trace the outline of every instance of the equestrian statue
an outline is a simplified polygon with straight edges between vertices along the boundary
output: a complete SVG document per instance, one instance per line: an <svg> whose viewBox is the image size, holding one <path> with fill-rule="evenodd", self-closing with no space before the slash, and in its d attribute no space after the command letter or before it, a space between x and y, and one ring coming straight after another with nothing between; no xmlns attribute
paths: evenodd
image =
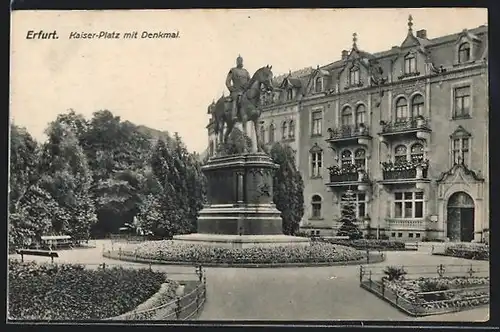
<svg viewBox="0 0 500 332"><path fill-rule="evenodd" d="M254 125L254 132L257 133L260 116L262 112L260 102L261 93L267 93L273 90L272 83L272 66L268 65L257 70L251 78L247 70L243 68L243 58L239 55L236 61L237 65L229 71L226 81L226 85L230 93L230 97L222 97L218 99L214 106L208 109L212 112L214 123L214 128L215 134L219 136L219 142L226 143L231 132L237 122L241 123L245 135L247 135L247 129L246 125L247 121L252 121ZM259 139L259 135L255 134L255 139L257 151L261 151ZM226 130L224 131L226 125Z"/></svg>

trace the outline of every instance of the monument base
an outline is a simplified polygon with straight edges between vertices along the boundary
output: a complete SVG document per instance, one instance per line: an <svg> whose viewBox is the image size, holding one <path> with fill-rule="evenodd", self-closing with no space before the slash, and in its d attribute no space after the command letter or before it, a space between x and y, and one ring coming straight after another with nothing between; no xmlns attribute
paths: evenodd
<svg viewBox="0 0 500 332"><path fill-rule="evenodd" d="M213 234L192 233L194 234L177 235L173 237L174 241L178 241L186 244L199 245L208 245L233 248L246 248L256 246L262 247L263 246L305 246L310 244L310 239L301 237L289 236L281 234L282 235L235 235Z"/></svg>

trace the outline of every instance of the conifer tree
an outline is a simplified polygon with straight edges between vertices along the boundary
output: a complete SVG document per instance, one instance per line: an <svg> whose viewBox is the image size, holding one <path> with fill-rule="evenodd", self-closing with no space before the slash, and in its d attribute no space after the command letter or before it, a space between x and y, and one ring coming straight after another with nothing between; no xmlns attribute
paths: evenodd
<svg viewBox="0 0 500 332"><path fill-rule="evenodd" d="M348 189L342 198L341 209L341 220L342 224L340 228L337 233L338 236L349 236L350 239L357 239L362 238L362 233L354 222L356 221L356 199L354 191Z"/></svg>

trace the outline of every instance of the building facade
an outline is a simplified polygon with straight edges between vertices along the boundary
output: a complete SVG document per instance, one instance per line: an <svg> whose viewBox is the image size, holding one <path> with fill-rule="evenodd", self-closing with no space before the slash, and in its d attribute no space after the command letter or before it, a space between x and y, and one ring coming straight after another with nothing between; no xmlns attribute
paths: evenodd
<svg viewBox="0 0 500 332"><path fill-rule="evenodd" d="M410 16L407 36L400 46L395 46L386 51L370 54L359 49L355 33L351 50L342 50L340 60L315 69L308 68L276 78L274 94L263 97L263 115L259 134L267 144L282 142L291 145L296 152L296 162L304 180L305 213L301 225L301 230L314 235L335 235L339 227L343 196L348 189L354 190L356 195L358 225L366 235L406 241L443 239L455 242L488 241L489 230L488 87L488 27L484 26L450 35L429 39L425 30L413 31L413 23ZM209 146L216 143L209 126Z"/></svg>

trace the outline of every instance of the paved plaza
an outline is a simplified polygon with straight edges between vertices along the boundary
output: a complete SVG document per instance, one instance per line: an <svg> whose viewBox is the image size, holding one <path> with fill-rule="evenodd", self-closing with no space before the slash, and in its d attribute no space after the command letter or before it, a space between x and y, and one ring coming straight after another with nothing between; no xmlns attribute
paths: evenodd
<svg viewBox="0 0 500 332"><path fill-rule="evenodd" d="M359 265L345 266L289 268L206 268L207 278L207 302L198 320L350 320L441 321L485 321L489 319L489 309L485 307L456 313L415 318L408 316L359 286ZM483 265L486 269L489 262L468 260L442 256L433 256L426 252L388 252L386 262L369 265L373 266L400 265L406 266L417 265L466 264ZM96 248L90 249L60 250L58 262L82 263L93 266L104 263L114 265L140 266L141 264L125 262L102 258L102 249L111 247L110 241L98 240ZM169 266L154 266L164 271L173 273L194 272L193 267ZM44 261L51 261L47 258L29 256L29 260Z"/></svg>

